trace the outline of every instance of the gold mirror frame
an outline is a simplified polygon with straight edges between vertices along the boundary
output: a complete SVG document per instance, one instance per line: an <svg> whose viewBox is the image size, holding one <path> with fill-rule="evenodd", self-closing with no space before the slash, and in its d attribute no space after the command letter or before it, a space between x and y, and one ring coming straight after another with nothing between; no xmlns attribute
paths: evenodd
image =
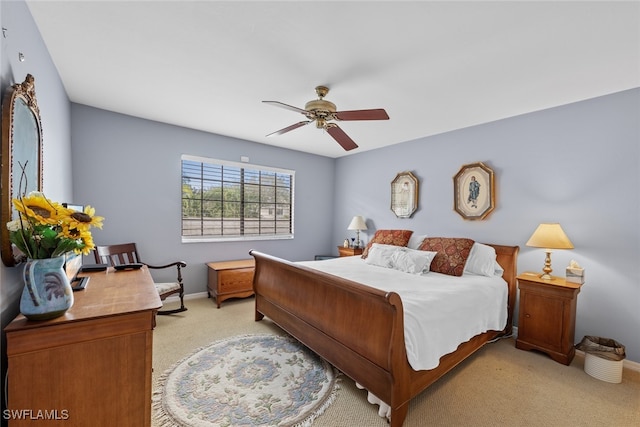
<svg viewBox="0 0 640 427"><path fill-rule="evenodd" d="M417 209L418 203L418 180L411 172L407 171L398 173L391 183L391 209L398 218L410 218Z"/></svg>
<svg viewBox="0 0 640 427"><path fill-rule="evenodd" d="M1 240L0 249L3 263L7 266L14 266L19 262L9 237L9 232L6 223L17 217L11 200L23 193L27 194L32 191L42 191L42 132L41 119L35 93L34 78L31 74L27 74L24 82L20 84L15 84L8 88L3 99L2 110L2 141L0 158L1 164L0 190L1 212L0 236Z"/></svg>
<svg viewBox="0 0 640 427"><path fill-rule="evenodd" d="M493 170L481 162L463 165L457 174L453 177L454 185L454 210L466 220L484 220L495 208L495 189L494 174Z"/></svg>

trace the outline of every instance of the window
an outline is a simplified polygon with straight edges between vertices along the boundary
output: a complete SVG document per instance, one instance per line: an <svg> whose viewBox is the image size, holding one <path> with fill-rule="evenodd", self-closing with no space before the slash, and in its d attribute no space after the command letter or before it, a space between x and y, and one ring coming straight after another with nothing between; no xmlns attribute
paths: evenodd
<svg viewBox="0 0 640 427"><path fill-rule="evenodd" d="M294 232L293 197L295 172L290 170L184 155L181 160L182 166L182 242L203 241L275 239L292 238Z"/></svg>

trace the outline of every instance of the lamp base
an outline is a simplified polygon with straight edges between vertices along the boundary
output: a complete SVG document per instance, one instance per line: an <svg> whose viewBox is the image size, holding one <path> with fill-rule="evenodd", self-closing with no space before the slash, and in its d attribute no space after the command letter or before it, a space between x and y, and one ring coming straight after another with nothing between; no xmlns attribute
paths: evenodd
<svg viewBox="0 0 640 427"><path fill-rule="evenodd" d="M543 273L539 277L544 280L552 280L551 271L552 273L551 262L551 250L547 249L546 251L545 264L543 269Z"/></svg>

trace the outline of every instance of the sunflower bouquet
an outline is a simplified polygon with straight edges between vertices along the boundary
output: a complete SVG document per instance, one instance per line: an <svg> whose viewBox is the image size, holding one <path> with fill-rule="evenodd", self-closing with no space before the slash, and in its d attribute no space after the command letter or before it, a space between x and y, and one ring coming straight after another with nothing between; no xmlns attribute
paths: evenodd
<svg viewBox="0 0 640 427"><path fill-rule="evenodd" d="M13 199L13 205L18 213L18 218L7 223L11 241L29 259L41 259L58 257L72 251L79 254L88 255L95 247L90 230L93 227L102 228L103 217L95 216L95 209L87 205L82 213L47 199L41 192L33 192L28 195Z"/></svg>

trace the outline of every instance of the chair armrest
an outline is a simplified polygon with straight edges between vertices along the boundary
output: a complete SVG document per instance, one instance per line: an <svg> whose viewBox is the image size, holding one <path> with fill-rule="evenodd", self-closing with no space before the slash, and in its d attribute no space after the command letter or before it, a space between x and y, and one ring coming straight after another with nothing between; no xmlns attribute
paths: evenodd
<svg viewBox="0 0 640 427"><path fill-rule="evenodd" d="M183 268L187 266L186 262L182 261L177 261L169 264L158 266L145 263L144 263L148 268L155 269L162 269L175 266L179 268Z"/></svg>

